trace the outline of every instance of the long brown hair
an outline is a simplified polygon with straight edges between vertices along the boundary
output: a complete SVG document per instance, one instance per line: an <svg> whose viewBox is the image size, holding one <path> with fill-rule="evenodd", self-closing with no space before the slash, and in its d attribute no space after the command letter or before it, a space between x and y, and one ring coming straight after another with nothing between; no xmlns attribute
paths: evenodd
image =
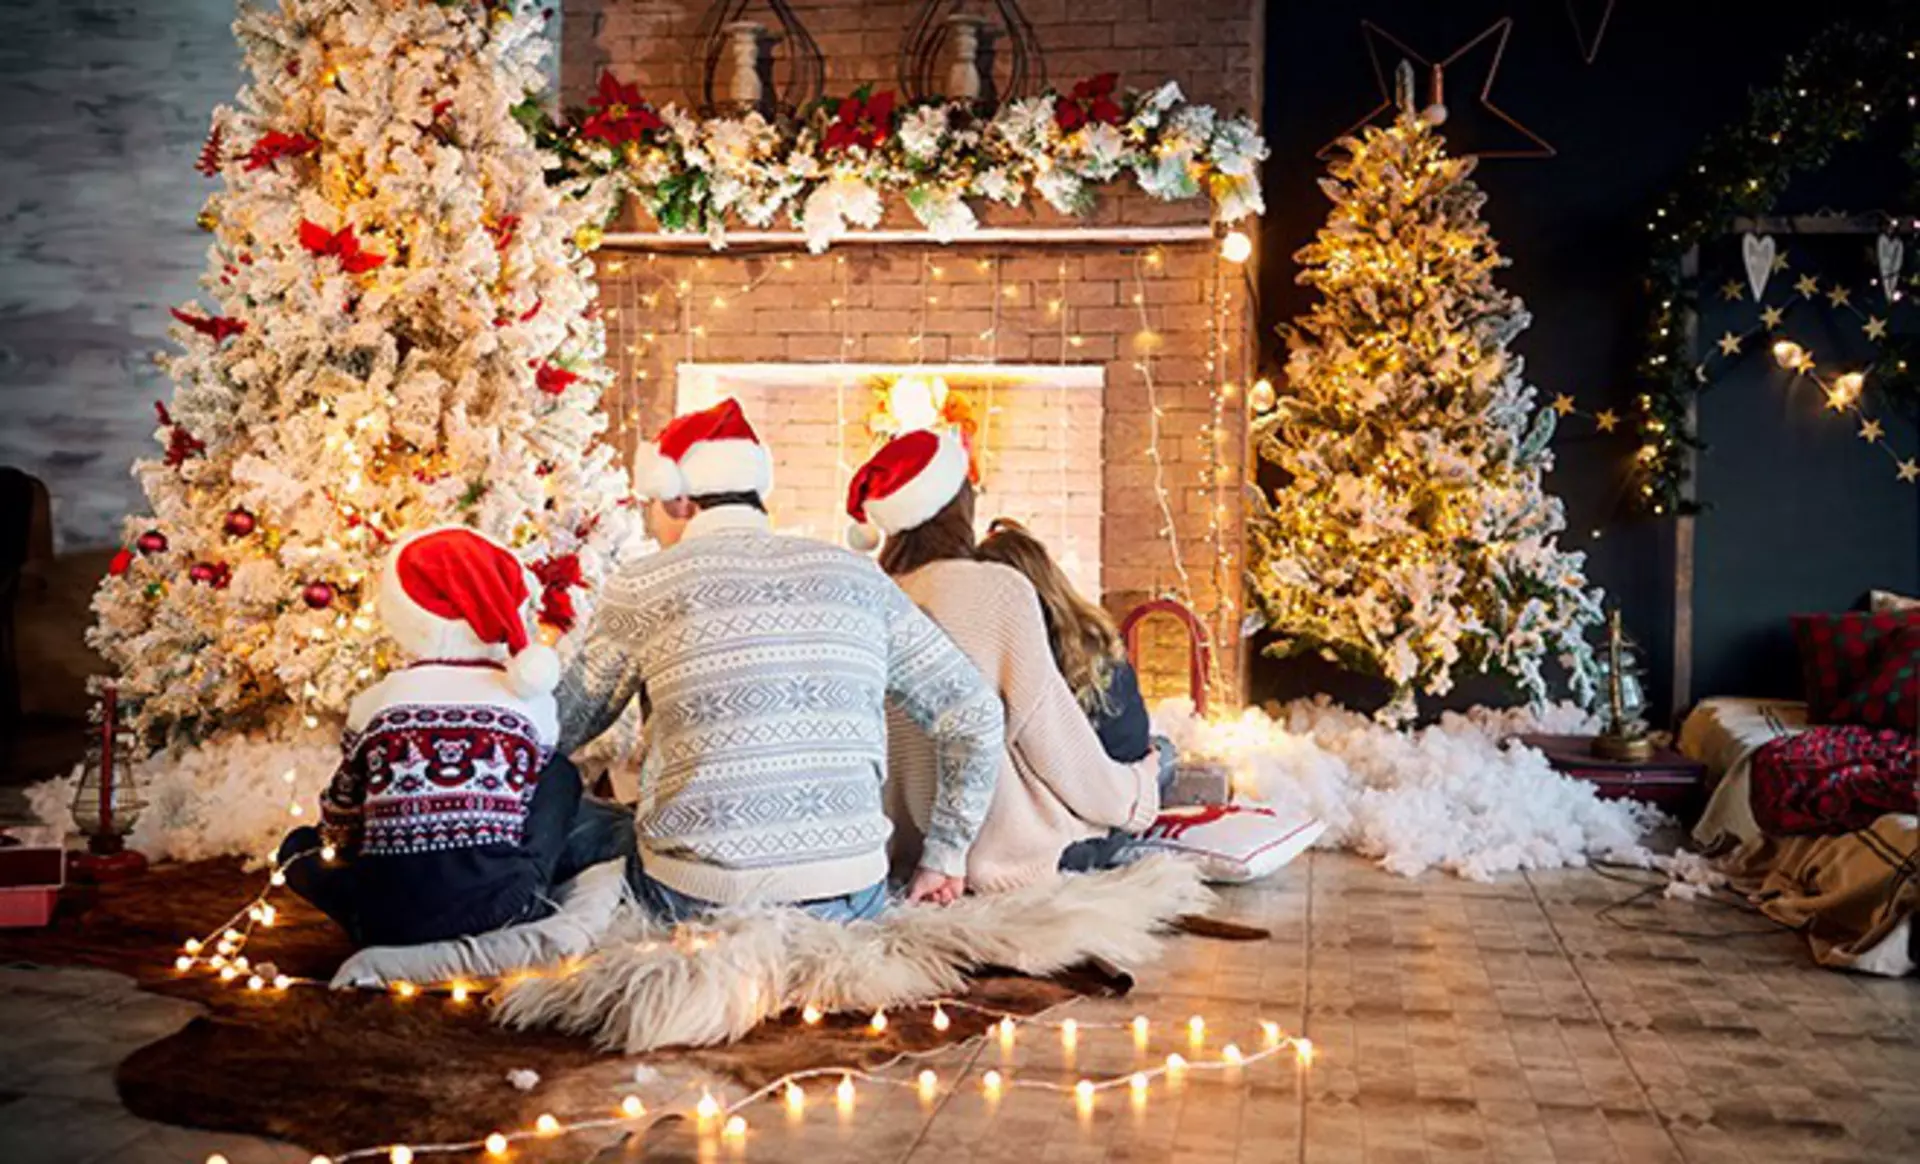
<svg viewBox="0 0 1920 1164"><path fill-rule="evenodd" d="M898 577L909 574L934 561L958 559L971 561L975 556L976 540L973 527L975 510L974 493L971 483L963 482L958 494L937 514L919 526L887 536L879 557L879 564L889 576Z"/></svg>
<svg viewBox="0 0 1920 1164"><path fill-rule="evenodd" d="M1123 645L1116 626L1106 611L1077 592L1042 543L1017 522L1002 518L995 520L986 539L979 543L975 555L981 560L997 562L1017 570L1031 582L1038 594L1057 666L1083 708L1090 713L1110 710L1107 698L1115 663L1123 655Z"/></svg>

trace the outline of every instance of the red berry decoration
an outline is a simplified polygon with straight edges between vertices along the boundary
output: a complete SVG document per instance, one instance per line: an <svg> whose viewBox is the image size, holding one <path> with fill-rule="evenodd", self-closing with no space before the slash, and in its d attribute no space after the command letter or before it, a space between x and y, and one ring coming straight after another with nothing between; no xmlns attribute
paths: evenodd
<svg viewBox="0 0 1920 1164"><path fill-rule="evenodd" d="M309 583L302 592L302 598L309 607L316 610L327 609L335 599L335 588L325 581L315 581Z"/></svg>
<svg viewBox="0 0 1920 1164"><path fill-rule="evenodd" d="M235 508L226 515L222 528L229 537L242 538L251 535L257 527L256 517L244 508Z"/></svg>
<svg viewBox="0 0 1920 1164"><path fill-rule="evenodd" d="M145 532L138 537L135 544L140 553L147 556L151 556L167 552L169 545L168 540L162 532L156 529L152 529Z"/></svg>

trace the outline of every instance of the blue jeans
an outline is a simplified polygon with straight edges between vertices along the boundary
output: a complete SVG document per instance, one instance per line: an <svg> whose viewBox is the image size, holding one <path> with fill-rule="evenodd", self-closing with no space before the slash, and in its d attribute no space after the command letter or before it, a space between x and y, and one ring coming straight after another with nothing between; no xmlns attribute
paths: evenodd
<svg viewBox="0 0 1920 1164"><path fill-rule="evenodd" d="M686 895L646 875L638 851L633 810L589 795L581 800L568 840L560 877L569 877L588 866L617 858L625 859L627 880L644 908L656 919L671 924L698 919L720 908L717 904ZM889 902L884 880L862 890L842 896L791 903L794 907L823 920L840 922L871 918L881 913Z"/></svg>

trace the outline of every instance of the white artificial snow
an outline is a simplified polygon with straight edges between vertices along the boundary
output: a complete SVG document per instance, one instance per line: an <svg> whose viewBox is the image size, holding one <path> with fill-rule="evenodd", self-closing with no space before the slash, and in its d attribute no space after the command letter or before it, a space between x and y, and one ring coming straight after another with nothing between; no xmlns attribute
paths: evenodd
<svg viewBox="0 0 1920 1164"><path fill-rule="evenodd" d="M338 730L302 728L294 715L283 724L246 733L227 734L176 753L162 752L135 765L134 778L145 805L128 840L130 846L151 859L192 860L237 854L255 864L267 862L292 826L317 823L318 797L337 765L339 754ZM28 790L29 806L40 821L71 831L71 803L80 772L73 773L37 784Z"/></svg>
<svg viewBox="0 0 1920 1164"><path fill-rule="evenodd" d="M541 1082L541 1076L536 1070L520 1068L509 1070L506 1074L507 1081L516 1089L525 1092L533 1090Z"/></svg>
<svg viewBox="0 0 1920 1164"><path fill-rule="evenodd" d="M1591 730L1592 720L1564 703L1541 712L1477 710L1466 715L1448 714L1431 728L1397 731L1321 698L1287 703L1275 717L1251 708L1236 719L1201 720L1185 701L1170 701L1155 708L1154 724L1176 744L1183 758L1216 760L1228 766L1237 798L1313 814L1329 824L1318 847L1349 849L1404 877L1437 868L1464 878L1481 881L1511 870L1585 865L1590 857L1640 851L1640 839L1660 819L1657 811L1633 802L1600 800L1589 785L1555 772L1539 750L1501 742L1515 732Z"/></svg>

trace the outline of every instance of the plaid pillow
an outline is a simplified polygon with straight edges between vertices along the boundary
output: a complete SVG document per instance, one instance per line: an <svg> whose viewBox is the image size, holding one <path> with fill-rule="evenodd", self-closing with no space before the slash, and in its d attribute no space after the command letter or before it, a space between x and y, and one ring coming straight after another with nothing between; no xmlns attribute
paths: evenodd
<svg viewBox="0 0 1920 1164"><path fill-rule="evenodd" d="M1809 721L1813 723L1839 722L1833 717L1841 702L1873 673L1876 649L1882 639L1904 629L1920 627L1920 610L1897 612L1857 612L1793 615L1790 621L1800 656Z"/></svg>
<svg viewBox="0 0 1920 1164"><path fill-rule="evenodd" d="M1909 627L1897 630L1881 638L1868 674L1833 708L1833 721L1885 728L1902 728L1909 732L1920 731L1920 627Z"/></svg>

